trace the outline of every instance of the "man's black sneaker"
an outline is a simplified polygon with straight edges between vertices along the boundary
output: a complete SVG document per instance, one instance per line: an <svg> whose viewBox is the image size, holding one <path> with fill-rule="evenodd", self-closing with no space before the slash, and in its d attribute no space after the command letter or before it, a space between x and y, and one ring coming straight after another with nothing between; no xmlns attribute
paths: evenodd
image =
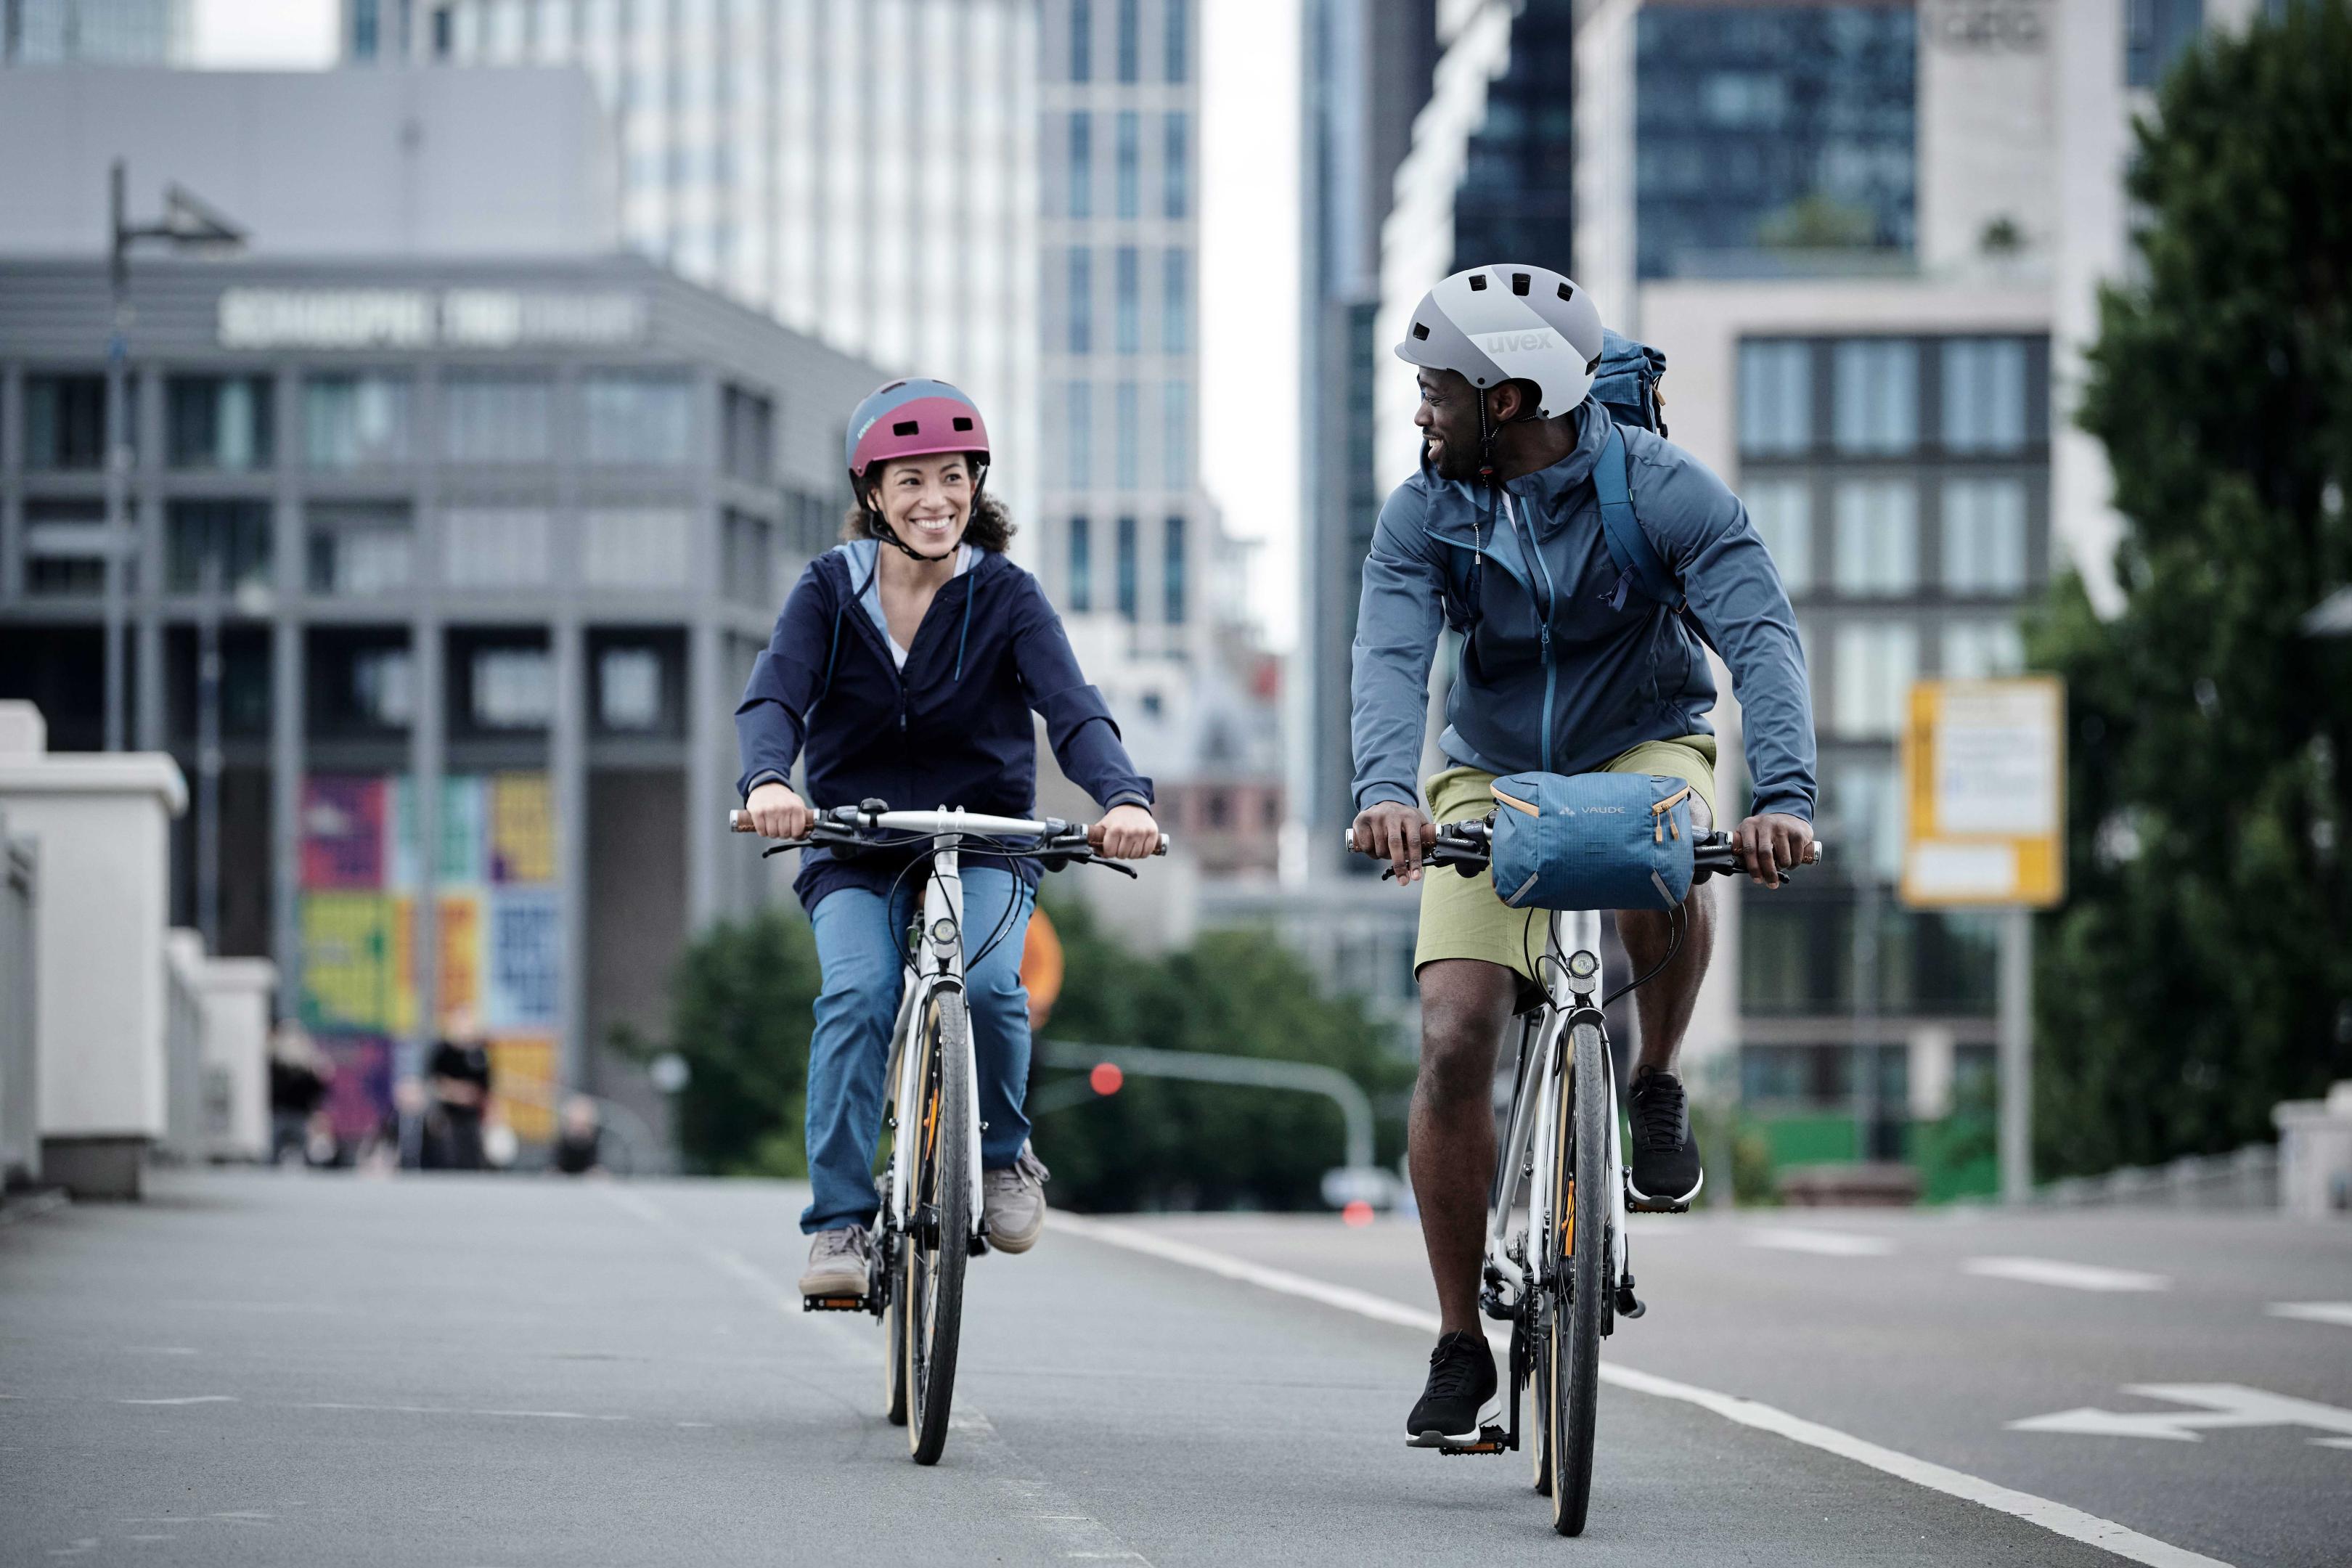
<svg viewBox="0 0 2352 1568"><path fill-rule="evenodd" d="M1409 1437L1432 1447L1436 1439L1471 1441L1477 1437L1481 1410L1496 1394L1499 1384L1492 1353L1483 1335L1473 1331L1443 1334L1430 1358L1430 1372L1425 1390L1407 1419Z"/></svg>
<svg viewBox="0 0 2352 1568"><path fill-rule="evenodd" d="M1690 1126L1685 1088L1673 1073L1652 1069L1637 1074L1631 1092L1632 1167L1628 1191L1637 1205L1685 1205L1699 1191L1704 1181L1697 1146Z"/></svg>

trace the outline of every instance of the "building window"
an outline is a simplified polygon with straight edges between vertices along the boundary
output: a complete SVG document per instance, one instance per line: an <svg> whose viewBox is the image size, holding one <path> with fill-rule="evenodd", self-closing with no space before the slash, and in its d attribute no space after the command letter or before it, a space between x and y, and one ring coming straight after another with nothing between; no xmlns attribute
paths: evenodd
<svg viewBox="0 0 2352 1568"><path fill-rule="evenodd" d="M1120 616L1132 624L1138 619L1138 546L1136 520L1131 517L1120 517L1117 523L1116 552L1117 609Z"/></svg>
<svg viewBox="0 0 2352 1568"><path fill-rule="evenodd" d="M71 598L102 596L105 586L105 502L96 498L29 498L24 502L25 588L29 596ZM126 584L135 578L136 560L126 561Z"/></svg>
<svg viewBox="0 0 2352 1568"><path fill-rule="evenodd" d="M1086 615L1091 611L1091 559L1090 520L1082 514L1070 519L1068 541L1067 598L1069 610L1074 614Z"/></svg>
<svg viewBox="0 0 2352 1568"><path fill-rule="evenodd" d="M1895 763L1882 756L1844 762L1829 771L1827 797L1822 804L1832 833L1858 848L1860 868L1872 879L1893 882L1899 875L1904 830L1901 793Z"/></svg>
<svg viewBox="0 0 2352 1568"><path fill-rule="evenodd" d="M2026 489L2021 478L1948 479L1943 485L1942 587L1951 595L2017 595L2027 586Z"/></svg>
<svg viewBox="0 0 2352 1568"><path fill-rule="evenodd" d="M1747 456L1780 456L1802 454L1812 444L1811 353L1804 342L1748 342L1739 345L1739 450Z"/></svg>
<svg viewBox="0 0 2352 1568"><path fill-rule="evenodd" d="M1115 484L1121 489L1135 489L1139 484L1139 389L1134 382L1120 382L1115 389Z"/></svg>
<svg viewBox="0 0 2352 1568"><path fill-rule="evenodd" d="M1192 291L1189 251L1181 247L1171 247L1163 257L1162 352L1177 356L1192 352Z"/></svg>
<svg viewBox="0 0 2352 1568"><path fill-rule="evenodd" d="M455 589L474 590L541 586L550 580L549 514L543 510L530 508L452 507L442 513L442 574L444 585Z"/></svg>
<svg viewBox="0 0 2352 1568"><path fill-rule="evenodd" d="M1070 0L1070 37L1069 80L1081 83L1090 81L1092 75L1093 34L1093 0Z"/></svg>
<svg viewBox="0 0 2352 1568"><path fill-rule="evenodd" d="M414 717L413 663L408 647L379 644L352 649L349 665L350 683L348 717L368 728L391 730L406 728Z"/></svg>
<svg viewBox="0 0 2352 1568"><path fill-rule="evenodd" d="M1916 491L1912 480L1841 480L1834 489L1834 585L1840 594L1861 596L1899 595L1915 592L1918 581Z"/></svg>
<svg viewBox="0 0 2352 1568"><path fill-rule="evenodd" d="M227 595L250 586L268 587L273 558L270 503L258 500L206 500L172 501L166 512L167 584L173 592L190 593L212 588Z"/></svg>
<svg viewBox="0 0 2352 1568"><path fill-rule="evenodd" d="M2024 668L2022 639L2014 620L1954 620L1943 629L1941 647L1941 675L1955 679L1985 679L2016 674Z"/></svg>
<svg viewBox="0 0 2352 1568"><path fill-rule="evenodd" d="M1117 0L1117 54L1118 79L1123 83L1134 83L1139 80L1139 0Z"/></svg>
<svg viewBox="0 0 2352 1568"><path fill-rule="evenodd" d="M1131 110L1123 110L1117 115L1115 156L1116 216L1131 220L1140 216L1139 114Z"/></svg>
<svg viewBox="0 0 2352 1568"><path fill-rule="evenodd" d="M599 652L595 668L597 689L596 712L600 729L630 734L659 731L664 726L664 673L659 650L643 647L612 647Z"/></svg>
<svg viewBox="0 0 2352 1568"><path fill-rule="evenodd" d="M2011 453L2026 445L2026 358L2024 342L2014 339L1947 341L1942 346L1942 439L1947 450L1958 453Z"/></svg>
<svg viewBox="0 0 2352 1568"><path fill-rule="evenodd" d="M2203 25L2203 0L2125 0L2124 9L2126 83L2130 87L2151 88L2158 84L2173 61L2194 42Z"/></svg>
<svg viewBox="0 0 2352 1568"><path fill-rule="evenodd" d="M785 547L796 555L810 557L821 554L839 540L844 508L836 501L825 496L789 488L782 491Z"/></svg>
<svg viewBox="0 0 2352 1568"><path fill-rule="evenodd" d="M1187 619L1187 519L1181 515L1171 515L1165 520L1162 563L1164 617L1170 626L1181 626Z"/></svg>
<svg viewBox="0 0 2352 1568"><path fill-rule="evenodd" d="M268 379L257 376L178 376L166 383L167 448L173 468L240 472L267 468L272 460L273 431L271 385Z"/></svg>
<svg viewBox="0 0 2352 1568"><path fill-rule="evenodd" d="M1087 112L1081 110L1071 113L1069 126L1069 216L1073 218L1089 218L1092 215L1092 187L1093 173L1091 120Z"/></svg>
<svg viewBox="0 0 2352 1568"><path fill-rule="evenodd" d="M453 462L490 464L546 462L551 456L551 383L542 376L460 374L449 376L441 388L444 457Z"/></svg>
<svg viewBox="0 0 2352 1568"><path fill-rule="evenodd" d="M406 589L414 581L414 531L409 507L400 503L312 503L306 510L308 586L313 594L339 596L366 597Z"/></svg>
<svg viewBox="0 0 2352 1568"><path fill-rule="evenodd" d="M99 375L35 375L25 378L25 466L36 470L95 470L106 462L106 378ZM126 395L126 406L136 406Z"/></svg>
<svg viewBox="0 0 2352 1568"><path fill-rule="evenodd" d="M688 580L688 545L692 526L690 513L676 508L600 507L588 510L583 516L582 579L590 587L636 591L683 588ZM758 602L764 605L770 602L764 595Z"/></svg>
<svg viewBox="0 0 2352 1568"><path fill-rule="evenodd" d="M722 390L722 467L728 475L750 485L765 486L772 480L774 465L774 405L766 397L730 384Z"/></svg>
<svg viewBox="0 0 2352 1568"><path fill-rule="evenodd" d="M1171 84L1183 84L1189 79L1191 30L1189 0L1164 0L1163 13L1165 79Z"/></svg>
<svg viewBox="0 0 2352 1568"><path fill-rule="evenodd" d="M553 711L551 667L544 647L488 647L473 649L469 668L469 718L474 728L490 731L538 730L547 728Z"/></svg>
<svg viewBox="0 0 2352 1568"><path fill-rule="evenodd" d="M376 57L379 47L379 14L378 0L352 0L350 11L351 22L351 54L354 60L372 60Z"/></svg>
<svg viewBox="0 0 2352 1568"><path fill-rule="evenodd" d="M1192 477L1190 384L1183 381L1171 381L1162 384L1163 416L1162 440L1163 486L1171 491L1183 492L1191 489Z"/></svg>
<svg viewBox="0 0 2352 1568"><path fill-rule="evenodd" d="M1092 353L1092 306L1093 300L1091 251L1084 247L1073 247L1068 253L1068 273L1069 352L1075 355Z"/></svg>
<svg viewBox="0 0 2352 1568"><path fill-rule="evenodd" d="M407 461L411 449L411 383L405 375L371 374L313 376L303 386L304 453L306 461L316 468L345 468Z"/></svg>
<svg viewBox="0 0 2352 1568"><path fill-rule="evenodd" d="M1812 585L1811 552L1811 495L1809 482L1795 478L1758 480L1746 487L1746 502L1749 517L1773 561L1786 590L1792 595L1809 592Z"/></svg>
<svg viewBox="0 0 2352 1568"><path fill-rule="evenodd" d="M760 608L774 607L772 579L772 530L765 519L730 509L724 515L722 592L730 599Z"/></svg>
<svg viewBox="0 0 2352 1568"><path fill-rule="evenodd" d="M688 461L692 416L692 385L686 378L675 374L609 372L587 375L582 384L584 421L583 458L591 465L677 467Z"/></svg>
<svg viewBox="0 0 2352 1568"><path fill-rule="evenodd" d="M1833 362L1833 438L1840 452L1867 455L1900 454L1913 449L1917 440L1917 345L1910 340L1851 340L1836 344Z"/></svg>
<svg viewBox="0 0 2352 1568"><path fill-rule="evenodd" d="M1904 706L1917 673L1918 634L1916 626L1906 622L1858 622L1838 626L1833 635L1834 725L1839 736L1851 739L1886 739L1897 733L1905 718Z"/></svg>
<svg viewBox="0 0 2352 1568"><path fill-rule="evenodd" d="M1166 117L1163 165L1163 216L1171 220L1189 217L1191 181L1189 114L1180 110L1171 112Z"/></svg>
<svg viewBox="0 0 2352 1568"><path fill-rule="evenodd" d="M1117 352L1125 354L1139 353L1140 344L1139 274L1139 252L1134 246L1122 246L1115 252L1115 336Z"/></svg>
<svg viewBox="0 0 2352 1568"><path fill-rule="evenodd" d="M1067 460L1066 483L1071 489L1086 489L1092 484L1093 456L1090 384L1082 379L1069 382L1066 391Z"/></svg>

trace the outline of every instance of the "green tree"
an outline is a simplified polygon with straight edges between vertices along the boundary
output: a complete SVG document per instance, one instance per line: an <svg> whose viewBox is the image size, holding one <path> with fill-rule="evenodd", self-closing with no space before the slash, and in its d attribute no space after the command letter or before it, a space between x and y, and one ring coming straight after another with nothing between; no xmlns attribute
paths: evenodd
<svg viewBox="0 0 2352 1568"><path fill-rule="evenodd" d="M2070 696L2071 902L2043 922L2039 971L2038 1168L2050 1175L2223 1149L2270 1135L2270 1106L2352 1074L2352 899L2342 855L2352 683L2343 650L2304 637L2298 621L2352 573L2352 531L2343 506L2352 437L2352 7L2326 0L2203 43L2163 83L2155 121L2141 123L2128 190L2143 213L2140 279L2105 291L2080 422L2106 446L2127 531L2116 554L2122 613L2103 621L2073 579L2057 584L2031 634L2033 661L2067 678Z"/></svg>

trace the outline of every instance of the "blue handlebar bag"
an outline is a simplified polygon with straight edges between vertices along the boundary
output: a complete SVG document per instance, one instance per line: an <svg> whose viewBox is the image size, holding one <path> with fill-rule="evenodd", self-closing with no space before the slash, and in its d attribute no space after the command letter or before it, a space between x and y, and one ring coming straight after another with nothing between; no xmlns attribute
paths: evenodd
<svg viewBox="0 0 2352 1568"><path fill-rule="evenodd" d="M1492 785L1496 805L1491 847L1494 886L1504 902L1513 908L1580 910L1666 910L1678 906L1690 892L1694 868L1689 784L1680 779L1649 774L1522 773L1497 778Z"/></svg>

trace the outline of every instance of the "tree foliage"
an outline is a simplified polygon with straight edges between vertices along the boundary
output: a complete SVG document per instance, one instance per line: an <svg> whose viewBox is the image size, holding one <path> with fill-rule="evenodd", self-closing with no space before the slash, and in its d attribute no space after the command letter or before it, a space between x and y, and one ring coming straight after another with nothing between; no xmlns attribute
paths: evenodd
<svg viewBox="0 0 2352 1568"><path fill-rule="evenodd" d="M2352 1074L2352 896L2341 851L2352 729L2352 648L2304 636L2302 617L2352 574L2352 528L2343 497L2352 456L2352 6L2327 0L2200 44L2163 84L2155 120L2141 123L2128 191L2143 213L2140 279L2105 291L2080 422L2106 446L2126 531L2115 556L2123 611L2103 621L2074 579L2057 584L2032 630L2033 661L2068 679L2072 814L2069 906L2043 922L2038 978L2037 1163L2044 1175L2146 1163L2270 1137L2270 1107Z"/></svg>

